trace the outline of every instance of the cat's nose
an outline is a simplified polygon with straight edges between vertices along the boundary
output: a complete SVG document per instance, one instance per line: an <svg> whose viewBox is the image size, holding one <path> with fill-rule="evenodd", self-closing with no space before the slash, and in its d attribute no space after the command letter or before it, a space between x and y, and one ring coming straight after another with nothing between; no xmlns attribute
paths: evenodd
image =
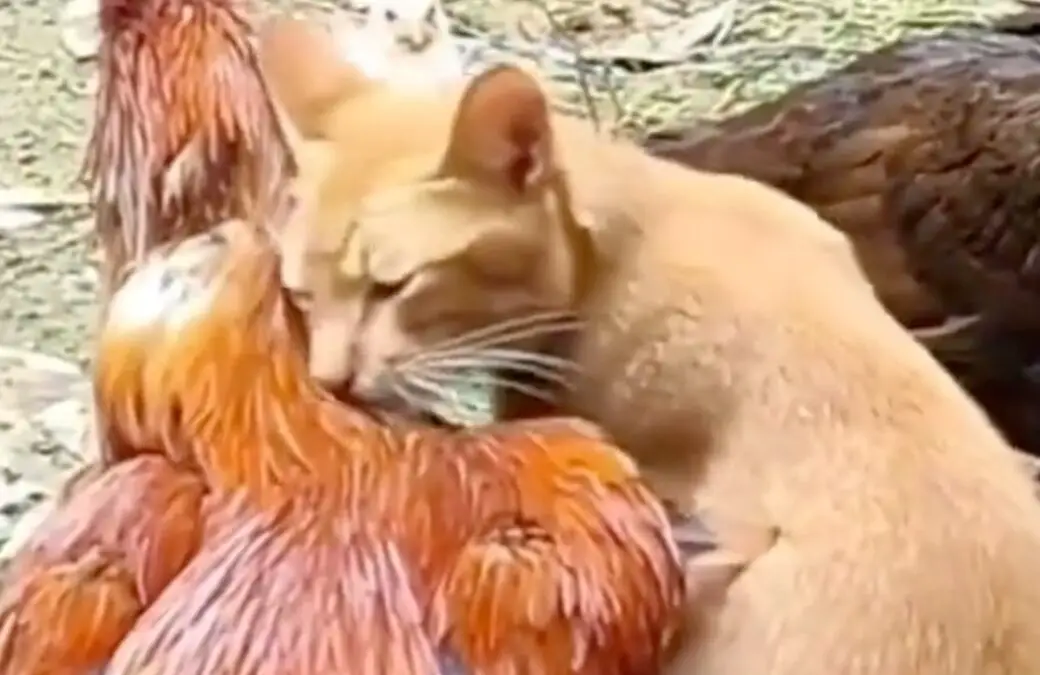
<svg viewBox="0 0 1040 675"><path fill-rule="evenodd" d="M356 370L351 351L342 347L341 336L337 333L328 333L321 322L311 323L309 327L311 335L308 347L308 370L312 378L322 387L331 392L352 390L356 388Z"/></svg>

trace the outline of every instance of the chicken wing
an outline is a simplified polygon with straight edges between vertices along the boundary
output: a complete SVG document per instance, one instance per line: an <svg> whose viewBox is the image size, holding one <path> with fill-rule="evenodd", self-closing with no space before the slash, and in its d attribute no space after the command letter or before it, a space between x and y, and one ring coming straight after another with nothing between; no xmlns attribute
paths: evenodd
<svg viewBox="0 0 1040 675"><path fill-rule="evenodd" d="M301 493L261 509L242 496L224 499L214 506L203 548L157 603L148 609L115 655L105 675L342 675L434 675L440 673L404 563L393 545L364 529L364 524L350 518L344 505L327 494Z"/></svg>
<svg viewBox="0 0 1040 675"><path fill-rule="evenodd" d="M205 491L202 483L195 475L179 470L160 456L143 456L81 479L59 508L55 509L13 560L0 601L0 673L14 675L81 675L104 665L139 617L191 558L199 544L202 527L200 516Z"/></svg>

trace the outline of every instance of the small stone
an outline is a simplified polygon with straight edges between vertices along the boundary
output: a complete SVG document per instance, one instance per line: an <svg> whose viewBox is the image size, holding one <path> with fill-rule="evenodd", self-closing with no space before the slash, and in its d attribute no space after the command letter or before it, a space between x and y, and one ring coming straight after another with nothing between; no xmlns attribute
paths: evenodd
<svg viewBox="0 0 1040 675"><path fill-rule="evenodd" d="M11 518L13 518L22 514L30 508L29 504L18 502L9 502L4 504L0 505L0 516Z"/></svg>
<svg viewBox="0 0 1040 675"><path fill-rule="evenodd" d="M11 231L31 227L39 224L44 220L44 216L38 212L30 209L10 208L0 208L0 231Z"/></svg>

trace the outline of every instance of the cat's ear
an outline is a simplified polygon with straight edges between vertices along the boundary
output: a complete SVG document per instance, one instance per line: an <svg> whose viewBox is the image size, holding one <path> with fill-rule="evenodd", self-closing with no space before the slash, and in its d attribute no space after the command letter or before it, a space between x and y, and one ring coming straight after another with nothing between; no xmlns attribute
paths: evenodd
<svg viewBox="0 0 1040 675"><path fill-rule="evenodd" d="M270 94L283 117L294 128L287 131L292 136L299 135L305 138L320 138L324 136L326 115L337 103L371 85L371 81L341 56L333 35L321 25L311 21L287 17L275 17L265 22L258 31L257 49L261 70Z"/></svg>
<svg viewBox="0 0 1040 675"><path fill-rule="evenodd" d="M553 143L549 104L541 87L532 75L515 66L501 65L492 68L477 76L469 84L459 102L445 160L445 170L464 173L472 177L499 182L521 193L541 183L553 170Z"/></svg>

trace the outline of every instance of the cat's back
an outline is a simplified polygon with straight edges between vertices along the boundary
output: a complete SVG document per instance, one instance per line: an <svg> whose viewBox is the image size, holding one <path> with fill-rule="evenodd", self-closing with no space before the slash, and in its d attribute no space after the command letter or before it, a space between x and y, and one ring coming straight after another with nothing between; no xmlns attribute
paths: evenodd
<svg viewBox="0 0 1040 675"><path fill-rule="evenodd" d="M883 309L857 267L849 242L807 208L770 189L740 178L700 174L691 177L663 176L659 184L675 179L671 207L646 215L648 223L629 239L587 309L591 326L575 352L585 374L573 398L578 411L602 424L637 460L656 491L679 503L695 493L697 504L744 521L778 528L781 539L737 580L705 646L680 660L676 675L725 672L818 675L845 673L945 675L1040 672L1040 636L1040 510L1027 477L981 411Z"/></svg>

